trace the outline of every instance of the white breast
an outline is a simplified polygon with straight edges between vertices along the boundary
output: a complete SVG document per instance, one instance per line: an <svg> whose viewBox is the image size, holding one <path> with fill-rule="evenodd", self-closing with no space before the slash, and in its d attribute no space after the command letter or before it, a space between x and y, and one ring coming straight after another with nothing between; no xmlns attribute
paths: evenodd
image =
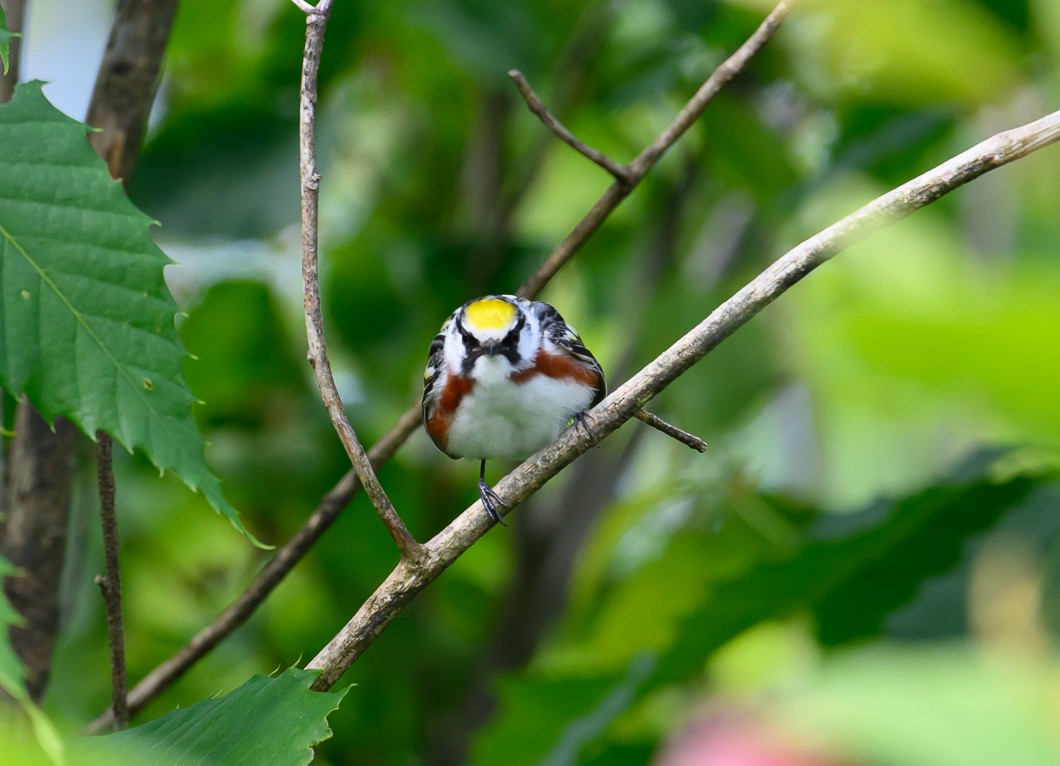
<svg viewBox="0 0 1060 766"><path fill-rule="evenodd" d="M449 429L448 451L468 458L521 460L554 441L575 414L586 409L592 400L593 392L587 387L568 381L559 381L538 374L521 384L515 384L506 379L492 379L487 383L480 378L472 392L463 398Z"/></svg>

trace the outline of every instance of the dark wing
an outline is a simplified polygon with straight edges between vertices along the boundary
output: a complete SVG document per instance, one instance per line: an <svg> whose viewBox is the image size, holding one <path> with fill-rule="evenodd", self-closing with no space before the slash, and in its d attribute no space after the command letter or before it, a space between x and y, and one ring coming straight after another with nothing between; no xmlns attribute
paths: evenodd
<svg viewBox="0 0 1060 766"><path fill-rule="evenodd" d="M432 409L441 393L439 382L442 373L445 369L444 346L445 337L450 319L446 322L430 344L427 365L424 372L424 387L422 399L422 409L425 424L429 418Z"/></svg>
<svg viewBox="0 0 1060 766"><path fill-rule="evenodd" d="M540 322L543 334L547 340L597 374L598 380L590 407L596 406L607 395L605 375L601 365L584 344L576 331L570 327L556 309L547 303L534 302L534 306Z"/></svg>

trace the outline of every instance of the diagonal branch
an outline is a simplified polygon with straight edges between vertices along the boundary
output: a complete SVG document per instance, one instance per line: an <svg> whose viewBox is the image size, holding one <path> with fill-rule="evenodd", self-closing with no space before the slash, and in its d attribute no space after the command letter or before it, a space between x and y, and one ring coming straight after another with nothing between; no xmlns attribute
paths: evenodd
<svg viewBox="0 0 1060 766"><path fill-rule="evenodd" d="M798 281L842 250L985 173L1060 140L1060 110L1024 126L1000 133L869 203L785 254L593 409L593 435L590 439L578 429L568 429L556 443L538 452L499 482L495 488L513 507L528 498L568 464L634 416L640 408ZM491 522L477 501L426 545L426 565L412 568L401 562L344 627L306 667L323 671L312 688L319 690L329 689L422 589L435 579L490 528Z"/></svg>
<svg viewBox="0 0 1060 766"><path fill-rule="evenodd" d="M360 482L404 557L414 562L421 558L421 547L407 530L377 478L368 456L355 433L343 406L332 373L324 335L319 286L318 259L318 201L320 176L316 173L315 111L319 67L326 25L330 14L331 0L323 0L308 14L300 99L300 157L302 216L302 265L305 313L308 345L308 359L313 369L324 405L349 457Z"/></svg>
<svg viewBox="0 0 1060 766"><path fill-rule="evenodd" d="M249 618L331 525L362 486L355 472L350 471L323 497L317 507L290 540L278 548L273 557L238 598L176 653L155 668L130 690L128 700L131 715L135 714L174 682L195 663ZM782 0L763 24L736 53L708 78L693 98L699 105L693 110L691 100L681 111L683 128L674 135L673 123L638 156L639 173L646 174L649 162L657 161L663 152L653 151L647 160L648 148L675 143L695 118L686 115L701 113L710 97L735 76L734 66L742 69L775 31L788 12L789 0ZM616 196L617 182L609 187L582 221L519 290L519 295L534 298L558 271L586 242L630 191ZM368 453L372 465L377 468L390 459L397 450L421 425L421 411L418 402L404 412L396 423ZM87 726L89 731L98 731L113 722L113 711L107 710ZM303 0L291 0L295 5L311 17L318 11ZM723 67L726 71L725 76L717 75Z"/></svg>

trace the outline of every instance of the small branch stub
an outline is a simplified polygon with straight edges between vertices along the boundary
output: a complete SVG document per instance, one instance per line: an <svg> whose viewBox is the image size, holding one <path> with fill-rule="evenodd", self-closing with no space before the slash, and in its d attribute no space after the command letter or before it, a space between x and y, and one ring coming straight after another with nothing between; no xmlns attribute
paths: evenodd
<svg viewBox="0 0 1060 766"><path fill-rule="evenodd" d="M701 453L706 452L708 445L704 440L665 421L656 415L645 410L641 409L634 413L634 417L662 433Z"/></svg>

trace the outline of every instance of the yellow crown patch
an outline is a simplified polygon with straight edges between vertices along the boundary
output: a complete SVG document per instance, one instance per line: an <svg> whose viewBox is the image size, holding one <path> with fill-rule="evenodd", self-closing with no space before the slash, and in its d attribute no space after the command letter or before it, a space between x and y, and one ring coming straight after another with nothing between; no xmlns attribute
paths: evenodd
<svg viewBox="0 0 1060 766"><path fill-rule="evenodd" d="M468 305L466 309L466 316L469 322L476 328L482 330L492 330L504 328L512 322L515 314L515 309L513 305L502 300L490 298L476 301Z"/></svg>

